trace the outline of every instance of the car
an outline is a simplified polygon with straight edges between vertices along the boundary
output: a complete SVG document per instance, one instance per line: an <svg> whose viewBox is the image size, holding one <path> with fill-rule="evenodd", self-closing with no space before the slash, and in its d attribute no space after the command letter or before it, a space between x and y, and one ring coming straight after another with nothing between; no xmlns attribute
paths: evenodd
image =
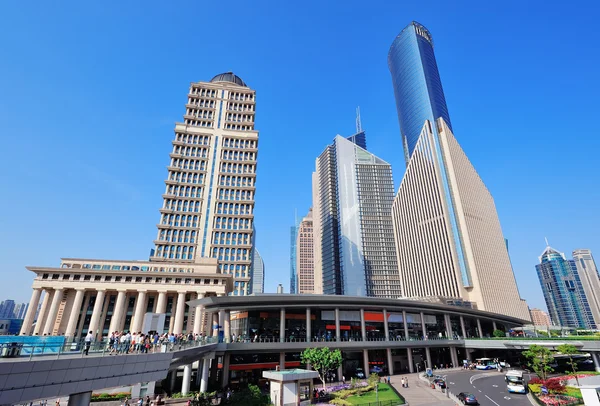
<svg viewBox="0 0 600 406"><path fill-rule="evenodd" d="M441 389L445 389L446 387L446 383L444 379L441 379L437 378L439 379L434 379L434 381L433 381L435 385L440 387Z"/></svg>
<svg viewBox="0 0 600 406"><path fill-rule="evenodd" d="M463 404L468 405L479 405L479 403L475 396L475 395L472 394L467 392L462 392L457 395L458 398Z"/></svg>
<svg viewBox="0 0 600 406"><path fill-rule="evenodd" d="M355 377L359 379L364 379L365 377L365 375L362 368L357 368L355 373Z"/></svg>

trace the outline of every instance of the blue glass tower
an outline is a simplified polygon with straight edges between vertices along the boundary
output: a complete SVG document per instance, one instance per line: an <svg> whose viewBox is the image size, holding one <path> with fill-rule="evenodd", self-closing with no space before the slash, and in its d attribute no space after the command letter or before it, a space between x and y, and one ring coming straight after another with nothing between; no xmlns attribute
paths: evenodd
<svg viewBox="0 0 600 406"><path fill-rule="evenodd" d="M425 121L429 120L432 124L437 119L442 117L452 132L451 124L433 48L433 41L430 32L422 25L413 21L399 33L391 45L388 55L388 65L391 73L394 90L401 133L407 165L418 140Z"/></svg>

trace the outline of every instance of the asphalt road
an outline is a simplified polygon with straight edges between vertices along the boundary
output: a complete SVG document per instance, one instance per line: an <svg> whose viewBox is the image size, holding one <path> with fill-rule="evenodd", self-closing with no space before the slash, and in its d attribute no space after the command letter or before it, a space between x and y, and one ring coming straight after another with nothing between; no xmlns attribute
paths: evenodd
<svg viewBox="0 0 600 406"><path fill-rule="evenodd" d="M494 372L490 371L460 371L447 374L447 383L450 391L456 395L461 392L471 392L476 396L481 406L532 406L525 394L516 394L507 392L504 377L505 373ZM526 374L526 381L530 380L528 374Z"/></svg>

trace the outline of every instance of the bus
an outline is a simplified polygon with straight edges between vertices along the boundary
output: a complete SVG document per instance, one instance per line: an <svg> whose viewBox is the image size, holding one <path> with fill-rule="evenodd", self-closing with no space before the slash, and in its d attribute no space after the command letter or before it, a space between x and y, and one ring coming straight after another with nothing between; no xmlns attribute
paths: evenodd
<svg viewBox="0 0 600 406"><path fill-rule="evenodd" d="M523 371L510 370L506 373L505 377L505 381L507 385L507 391L510 393L523 393L523 394L527 393L527 387L525 384L523 377Z"/></svg>
<svg viewBox="0 0 600 406"><path fill-rule="evenodd" d="M489 358L480 358L475 360L476 365L476 369L481 370L488 370L495 369L497 368L497 364L493 359Z"/></svg>

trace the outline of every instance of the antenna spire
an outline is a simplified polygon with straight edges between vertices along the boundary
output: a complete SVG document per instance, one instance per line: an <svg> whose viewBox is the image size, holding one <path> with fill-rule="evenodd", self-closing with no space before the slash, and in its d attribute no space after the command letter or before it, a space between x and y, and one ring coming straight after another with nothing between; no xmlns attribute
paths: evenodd
<svg viewBox="0 0 600 406"><path fill-rule="evenodd" d="M358 133L362 132L362 127L360 113L360 107L357 107L356 110L356 133Z"/></svg>
<svg viewBox="0 0 600 406"><path fill-rule="evenodd" d="M547 237L545 237L546 246L549 246L549 243Z"/></svg>

